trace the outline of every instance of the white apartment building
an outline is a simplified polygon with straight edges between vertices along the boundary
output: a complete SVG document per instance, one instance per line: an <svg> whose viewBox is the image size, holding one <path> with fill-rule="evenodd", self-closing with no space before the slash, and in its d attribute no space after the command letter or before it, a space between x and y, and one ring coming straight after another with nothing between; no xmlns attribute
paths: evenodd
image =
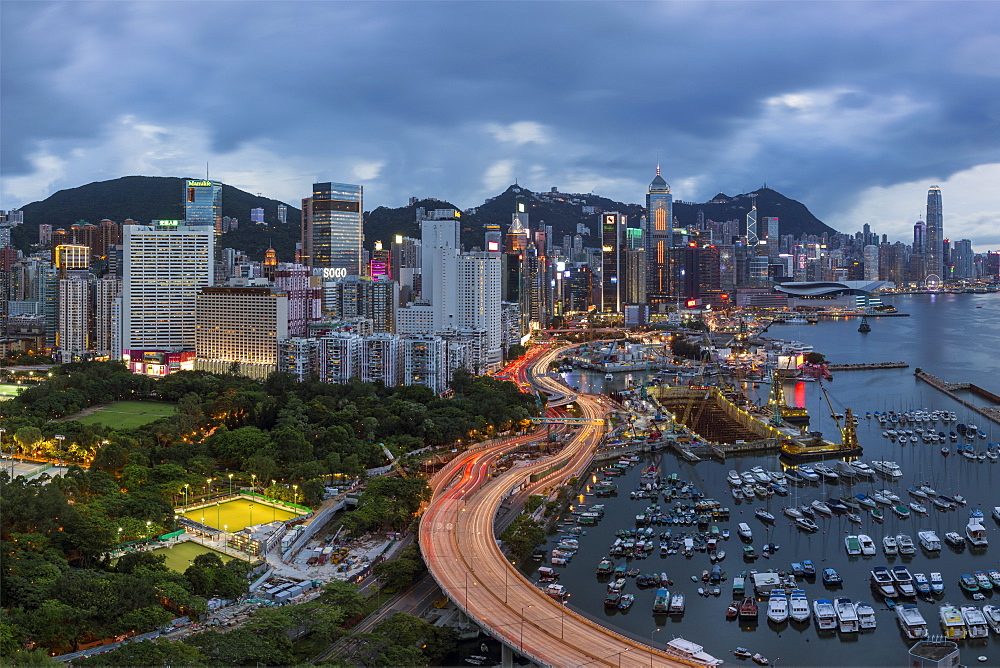
<svg viewBox="0 0 1000 668"><path fill-rule="evenodd" d="M487 343L478 353L475 364L482 374L499 366L503 359L503 343L504 337L501 313L501 259L494 253L468 253L458 256L458 272L459 296L457 300L457 329L462 330L484 330L487 334Z"/></svg>
<svg viewBox="0 0 1000 668"><path fill-rule="evenodd" d="M57 317L58 326L56 344L61 362L71 362L90 351L90 279L85 277L72 277L59 280L58 286Z"/></svg>
<svg viewBox="0 0 1000 668"><path fill-rule="evenodd" d="M109 277L96 280L94 284L94 338L92 342L92 346L96 355L102 357L111 355L114 349L115 333L115 327L118 322L118 316L115 312L115 300L121 294L122 284L122 279Z"/></svg>

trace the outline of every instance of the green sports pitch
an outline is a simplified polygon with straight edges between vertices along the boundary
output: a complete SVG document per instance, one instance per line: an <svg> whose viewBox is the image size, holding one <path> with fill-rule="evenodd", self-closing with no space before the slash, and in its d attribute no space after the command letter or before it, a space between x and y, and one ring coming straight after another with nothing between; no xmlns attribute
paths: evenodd
<svg viewBox="0 0 1000 668"><path fill-rule="evenodd" d="M158 548L151 550L152 554L166 556L166 566L176 572L183 573L192 563L199 554L211 553L215 554L225 563L234 558L223 553L204 546L194 541L184 541L168 548Z"/></svg>
<svg viewBox="0 0 1000 668"><path fill-rule="evenodd" d="M23 386L14 384L0 384L0 400L12 398L18 395L24 389Z"/></svg>
<svg viewBox="0 0 1000 668"><path fill-rule="evenodd" d="M252 502L242 498L222 502L183 513L184 517L218 529L226 530L231 533L239 531L247 526L291 519L304 514L286 509L276 507L259 502Z"/></svg>
<svg viewBox="0 0 1000 668"><path fill-rule="evenodd" d="M88 415L78 418L77 421L86 424L101 424L111 428L135 428L176 413L176 405L159 402L131 401L119 401L103 407Z"/></svg>

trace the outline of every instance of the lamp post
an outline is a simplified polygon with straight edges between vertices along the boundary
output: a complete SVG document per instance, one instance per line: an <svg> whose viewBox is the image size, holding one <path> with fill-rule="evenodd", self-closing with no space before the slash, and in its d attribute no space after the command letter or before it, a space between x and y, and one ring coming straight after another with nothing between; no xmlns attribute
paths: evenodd
<svg viewBox="0 0 1000 668"><path fill-rule="evenodd" d="M232 487L233 479L233 473L230 473L229 475L228 473L230 491L229 494L231 498L233 491Z"/></svg>
<svg viewBox="0 0 1000 668"><path fill-rule="evenodd" d="M250 523L251 527L253 525L252 514L254 504L252 502L249 505L249 509Z"/></svg>
<svg viewBox="0 0 1000 668"><path fill-rule="evenodd" d="M186 510L188 503L188 492L189 484L185 483L183 487L184 491L184 496L185 500L184 504L185 506L185 510Z"/></svg>
<svg viewBox="0 0 1000 668"><path fill-rule="evenodd" d="M150 535L151 525L151 521L147 519L146 524L146 534L147 540L149 539Z"/></svg>
<svg viewBox="0 0 1000 668"><path fill-rule="evenodd" d="M208 496L210 497L212 493L211 484L213 479L209 477L208 479L207 477L207 484Z"/></svg>
<svg viewBox="0 0 1000 668"><path fill-rule="evenodd" d="M653 638L654 634L662 629L656 628L651 632L650 640L651 638L650 647L650 667L653 668L654 653L655 649L653 646Z"/></svg>
<svg viewBox="0 0 1000 668"><path fill-rule="evenodd" d="M117 532L118 530L118 543L120 547L121 542L121 538L123 529L122 527L118 527Z"/></svg>
<svg viewBox="0 0 1000 668"><path fill-rule="evenodd" d="M63 443L66 437L62 434L57 434L53 437L59 442L59 446L58 449L61 453L62 449Z"/></svg>
<svg viewBox="0 0 1000 668"><path fill-rule="evenodd" d="M525 615L524 614L526 609L529 609L534 606L530 604L526 606L521 606L520 625L520 629L519 650L523 656L523 631Z"/></svg>
<svg viewBox="0 0 1000 668"><path fill-rule="evenodd" d="M227 551L228 549L228 524L224 525L224 533L225 547Z"/></svg>
<svg viewBox="0 0 1000 668"><path fill-rule="evenodd" d="M298 485L293 485L293 503L297 504L297 493Z"/></svg>

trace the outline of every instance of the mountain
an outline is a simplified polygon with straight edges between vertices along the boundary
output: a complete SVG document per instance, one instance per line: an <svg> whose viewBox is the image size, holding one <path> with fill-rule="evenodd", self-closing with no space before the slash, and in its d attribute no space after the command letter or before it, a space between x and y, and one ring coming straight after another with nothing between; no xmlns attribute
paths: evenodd
<svg viewBox="0 0 1000 668"><path fill-rule="evenodd" d="M146 225L152 220L184 219L183 196L184 178L170 177L129 176L59 191L44 200L22 206L25 223L12 230L12 245L26 251L38 241L39 224L50 224L54 228L67 228L80 221L96 224L105 218L120 223L129 218ZM300 239L300 209L288 205L287 224L281 225L278 221L279 201L255 195L225 184L222 191L222 214L240 220L240 228L219 238L220 246L243 250L256 259L261 259L270 242L278 252L279 261L294 260L294 243ZM266 226L251 225L250 210L254 208L263 208Z"/></svg>
<svg viewBox="0 0 1000 668"><path fill-rule="evenodd" d="M752 205L752 195L755 196L758 220L758 229L763 230L763 218L768 217L779 217L779 234L784 235L789 234L799 237L805 234L811 235L836 234L835 230L818 219L801 203L787 197L772 189L764 187L755 191L734 196L730 196L720 193L707 203L674 202L674 215L682 227L693 226L697 220L698 211L702 211L706 220L723 221L737 219L741 220L741 230L745 232L746 216Z"/></svg>

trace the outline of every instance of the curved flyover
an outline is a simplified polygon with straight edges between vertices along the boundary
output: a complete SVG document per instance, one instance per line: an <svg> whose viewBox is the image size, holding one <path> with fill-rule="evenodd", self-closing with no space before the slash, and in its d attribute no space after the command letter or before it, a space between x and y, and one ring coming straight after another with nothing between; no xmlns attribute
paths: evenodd
<svg viewBox="0 0 1000 668"><path fill-rule="evenodd" d="M588 424L581 426L572 440L556 455L490 478L490 466L511 445L505 443L464 454L458 467L461 472L452 485L435 496L421 520L420 545L429 570L443 591L476 623L495 638L541 665L566 667L596 665L627 667L694 665L647 645L616 633L576 613L546 595L521 575L500 551L494 533L494 520L499 506L511 490L537 478L531 484L539 488L548 488L587 468L605 427ZM606 414L602 399L584 395L575 396L583 417L598 421ZM538 365L547 365L558 350L540 356ZM539 385L555 381L539 377Z"/></svg>

